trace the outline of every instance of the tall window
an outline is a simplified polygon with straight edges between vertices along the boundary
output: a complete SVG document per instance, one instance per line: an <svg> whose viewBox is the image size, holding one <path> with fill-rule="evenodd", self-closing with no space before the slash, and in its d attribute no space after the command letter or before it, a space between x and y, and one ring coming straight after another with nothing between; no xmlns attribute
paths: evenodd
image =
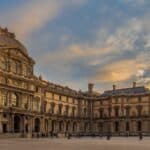
<svg viewBox="0 0 150 150"><path fill-rule="evenodd" d="M119 109L117 108L115 108L115 117L118 117L119 115Z"/></svg>
<svg viewBox="0 0 150 150"><path fill-rule="evenodd" d="M41 99L37 98L37 102L36 103L37 107L37 111L40 111L40 100Z"/></svg>
<svg viewBox="0 0 150 150"><path fill-rule="evenodd" d="M24 64L22 67L22 72L24 76L27 76L27 66Z"/></svg>
<svg viewBox="0 0 150 150"><path fill-rule="evenodd" d="M67 104L66 109L66 114L68 117L69 110L69 106Z"/></svg>
<svg viewBox="0 0 150 150"><path fill-rule="evenodd" d="M100 108L99 113L100 118L103 118L103 110L101 109Z"/></svg>
<svg viewBox="0 0 150 150"><path fill-rule="evenodd" d="M130 107L128 105L126 108L126 117L129 117L130 113Z"/></svg>
<svg viewBox="0 0 150 150"><path fill-rule="evenodd" d="M2 102L4 106L7 106L8 104L8 92L4 91L2 91Z"/></svg>
<svg viewBox="0 0 150 150"><path fill-rule="evenodd" d="M12 102L12 106L17 107L19 107L19 96L15 93L13 93L11 98Z"/></svg>
<svg viewBox="0 0 150 150"><path fill-rule="evenodd" d="M72 107L72 115L74 118L75 114L75 107Z"/></svg>
<svg viewBox="0 0 150 150"><path fill-rule="evenodd" d="M62 106L63 105L59 104L58 109L59 112L58 112L60 116L62 113Z"/></svg>
<svg viewBox="0 0 150 150"><path fill-rule="evenodd" d="M138 121L137 124L137 131L139 131L139 133L142 129L142 125L141 121Z"/></svg>
<svg viewBox="0 0 150 150"><path fill-rule="evenodd" d="M60 102L62 99L61 94L59 97Z"/></svg>
<svg viewBox="0 0 150 150"><path fill-rule="evenodd" d="M47 110L46 107L47 109L47 102L45 100L44 105L44 112L48 111Z"/></svg>
<svg viewBox="0 0 150 150"><path fill-rule="evenodd" d="M142 106L140 105L137 106L138 116L141 116L142 112Z"/></svg>
<svg viewBox="0 0 150 150"><path fill-rule="evenodd" d="M83 111L83 116L86 117L86 108L84 108Z"/></svg>
<svg viewBox="0 0 150 150"><path fill-rule="evenodd" d="M52 102L51 105L51 111L50 111L53 115L54 113L55 103Z"/></svg>
<svg viewBox="0 0 150 150"><path fill-rule="evenodd" d="M130 127L129 122L126 122L126 131L129 131L130 129Z"/></svg>

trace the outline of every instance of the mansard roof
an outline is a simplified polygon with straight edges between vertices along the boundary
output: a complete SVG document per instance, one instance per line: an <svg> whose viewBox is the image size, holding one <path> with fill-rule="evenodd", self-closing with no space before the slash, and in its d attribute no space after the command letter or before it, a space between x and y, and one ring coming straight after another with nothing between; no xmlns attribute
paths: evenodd
<svg viewBox="0 0 150 150"><path fill-rule="evenodd" d="M148 89L143 86L138 86L140 87L135 87L127 88L119 89L104 91L104 93L100 96L102 97L113 96L117 95L115 96L120 95L131 95L138 94L142 94L150 92Z"/></svg>

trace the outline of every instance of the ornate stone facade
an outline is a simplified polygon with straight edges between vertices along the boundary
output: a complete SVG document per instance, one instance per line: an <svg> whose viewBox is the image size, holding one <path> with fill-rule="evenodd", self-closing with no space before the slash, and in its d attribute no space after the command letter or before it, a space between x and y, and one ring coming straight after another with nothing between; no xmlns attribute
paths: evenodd
<svg viewBox="0 0 150 150"><path fill-rule="evenodd" d="M19 135L30 136L39 135L48 136L54 134L63 134L67 133L76 134L98 134L98 135L110 133L114 135L122 135L131 134L135 135L141 132L149 135L150 129L150 91L143 87L136 87L135 82L133 88L119 89L114 89L110 91L106 91L102 94L93 92L93 84L89 84L88 91L86 92L76 91L66 87L43 80L41 76L37 77L34 73L34 68L35 62L29 55L26 48L21 43L15 39L15 34L8 32L7 28L5 29L0 28L0 135Z"/></svg>

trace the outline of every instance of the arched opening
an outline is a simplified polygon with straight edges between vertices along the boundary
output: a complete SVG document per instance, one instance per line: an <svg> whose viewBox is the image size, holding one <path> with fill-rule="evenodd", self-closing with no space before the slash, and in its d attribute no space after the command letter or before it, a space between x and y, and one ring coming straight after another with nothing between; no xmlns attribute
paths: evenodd
<svg viewBox="0 0 150 150"><path fill-rule="evenodd" d="M52 122L52 130L50 131L55 132L56 126L56 121L54 119Z"/></svg>
<svg viewBox="0 0 150 150"><path fill-rule="evenodd" d="M28 133L29 132L28 127L28 123L27 125L26 123L25 128L26 133Z"/></svg>
<svg viewBox="0 0 150 150"><path fill-rule="evenodd" d="M119 130L119 122L115 122L115 132L118 132Z"/></svg>
<svg viewBox="0 0 150 150"><path fill-rule="evenodd" d="M73 132L76 132L77 130L77 123L75 121L73 124Z"/></svg>
<svg viewBox="0 0 150 150"><path fill-rule="evenodd" d="M98 123L98 125L99 133L103 132L103 123L99 122L101 123Z"/></svg>
<svg viewBox="0 0 150 150"><path fill-rule="evenodd" d="M38 133L39 131L40 133L40 119L38 118L36 118L34 122L34 131Z"/></svg>
<svg viewBox="0 0 150 150"><path fill-rule="evenodd" d="M88 130L88 123L84 123L84 132L87 132Z"/></svg>
<svg viewBox="0 0 150 150"><path fill-rule="evenodd" d="M142 125L141 121L138 121L137 124L137 131L141 132L142 130Z"/></svg>
<svg viewBox="0 0 150 150"><path fill-rule="evenodd" d="M70 123L71 122L67 122L66 125L66 131L69 131Z"/></svg>
<svg viewBox="0 0 150 150"><path fill-rule="evenodd" d="M2 124L2 129L3 133L7 133L7 124L5 123Z"/></svg>
<svg viewBox="0 0 150 150"><path fill-rule="evenodd" d="M126 130L127 132L131 129L130 128L129 122L126 122Z"/></svg>
<svg viewBox="0 0 150 150"><path fill-rule="evenodd" d="M59 131L62 132L63 132L64 128L64 125L63 121L60 121L59 124Z"/></svg>
<svg viewBox="0 0 150 150"><path fill-rule="evenodd" d="M21 130L21 120L19 116L15 115L14 118L14 131L15 133L19 133Z"/></svg>

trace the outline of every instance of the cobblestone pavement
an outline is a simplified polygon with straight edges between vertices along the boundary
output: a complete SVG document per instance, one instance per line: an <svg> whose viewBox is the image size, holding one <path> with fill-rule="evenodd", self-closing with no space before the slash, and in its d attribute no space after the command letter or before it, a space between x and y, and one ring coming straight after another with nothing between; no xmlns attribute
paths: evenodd
<svg viewBox="0 0 150 150"><path fill-rule="evenodd" d="M145 137L141 142L137 137L123 138L114 137L109 140L109 141L104 138L77 138L79 139L74 138L67 140L69 139L53 139L49 138L45 139L5 139L0 139L0 150L150 150L150 137Z"/></svg>

